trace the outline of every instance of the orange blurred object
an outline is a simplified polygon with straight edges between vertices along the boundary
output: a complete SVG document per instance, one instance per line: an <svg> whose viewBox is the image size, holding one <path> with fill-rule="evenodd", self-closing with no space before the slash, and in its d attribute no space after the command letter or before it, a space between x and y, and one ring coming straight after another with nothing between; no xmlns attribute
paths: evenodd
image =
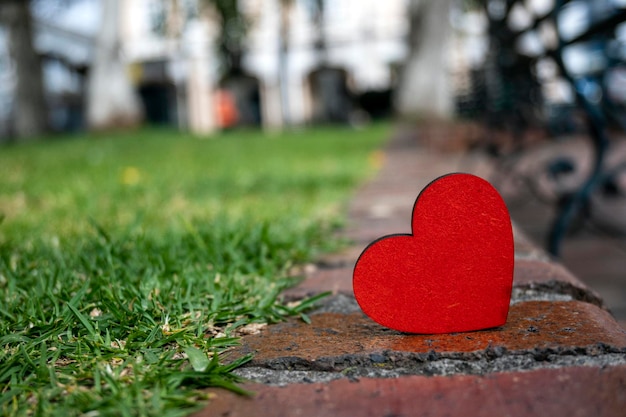
<svg viewBox="0 0 626 417"><path fill-rule="evenodd" d="M239 117L235 99L232 93L225 89L221 89L216 92L216 103L217 123L220 128L228 128L236 125Z"/></svg>

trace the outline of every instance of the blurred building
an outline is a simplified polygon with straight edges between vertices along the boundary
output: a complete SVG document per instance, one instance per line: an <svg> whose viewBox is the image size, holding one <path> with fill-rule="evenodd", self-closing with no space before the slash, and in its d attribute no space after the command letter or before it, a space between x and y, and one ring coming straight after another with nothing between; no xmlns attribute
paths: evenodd
<svg viewBox="0 0 626 417"><path fill-rule="evenodd" d="M346 122L353 123L390 114L392 106L392 92L398 81L398 70L408 54L408 0L331 0L239 0L237 4L248 25L237 68L226 68L217 49L222 30L219 15L210 5L211 0L120 0L120 51L149 123L172 125L200 133L237 125L258 125L269 128L321 122ZM67 131L85 127L86 81L93 58L95 41L101 22L103 0L34 0L32 6L35 23L35 47L44 60L44 79L49 103L51 125L57 130ZM450 48L450 64L444 69L454 81L453 90L463 92L473 71L481 66L488 49L486 38L486 23L479 13L462 13L455 8L450 21L455 29L452 45L441 45ZM6 48L6 40L0 27L0 135L5 134L12 109L11 97L15 76Z"/></svg>
<svg viewBox="0 0 626 417"><path fill-rule="evenodd" d="M280 18L279 1L248 0L244 4L247 13L258 17L258 22L251 33L249 51L244 60L245 68L262 83L262 98L267 103L280 101L283 106L283 119L296 124L311 121L345 121L363 114L376 115L390 106L390 92L396 80L396 70L407 53L405 39L408 29L406 14L406 0L393 0L382 2L375 0L356 0L326 1L322 14L315 17L315 10L311 11L311 2L295 2L290 12L289 36L287 40L286 74L280 79L280 45L279 34ZM280 118L276 111L277 106L265 106L264 118L270 124L280 124ZM281 82L287 85L281 96Z"/></svg>
<svg viewBox="0 0 626 417"><path fill-rule="evenodd" d="M218 17L203 0L123 0L120 4L121 50L133 83L142 101L148 122L172 124L198 132L209 132L220 124L262 125L266 127L279 127L286 123L296 125L312 122L342 122L386 114L390 109L392 88L396 79L396 69L406 54L405 36L407 31L406 0L337 0L324 2L323 11L316 7L320 2L305 0L286 2L279 0L239 0L239 8L249 24L239 72L224 73L215 49L220 28ZM74 0L69 2L35 1L32 8L35 21L35 46L44 63L44 81L51 111L51 124L57 131L77 129L84 125L85 81L92 61L95 36L100 24L101 0ZM6 48L6 37L0 32L0 119L8 120L12 111L11 88L15 76ZM221 112L233 105L235 118L223 118Z"/></svg>
<svg viewBox="0 0 626 417"><path fill-rule="evenodd" d="M200 133L238 125L259 125L270 128L319 122L356 122L389 114L392 106L392 92L398 81L398 69L408 56L409 0L240 0L236 2L247 27L234 67L225 65L217 49L223 39L223 28L211 0L120 0L120 52L149 123L172 125ZM51 125L56 131L72 131L85 127L86 81L93 61L95 41L101 22L103 0L31 0L34 23L34 45L43 60L43 71ZM456 114L473 116L484 106L485 94L494 78L487 76L489 47L487 18L479 8L464 8L459 0L449 15L454 32L450 45L440 45L449 50L449 63L442 69L449 77L457 103ZM590 21L615 7L624 7L625 0L580 0L570 4L561 12L559 30L566 39L588 26ZM6 32L0 27L0 137L10 134L16 72L8 53ZM574 102L571 88L559 75L550 60L542 59L536 64L544 98L559 105ZM588 72L596 66L603 66L606 58L603 45L584 45L566 52L564 58L574 72ZM519 42L522 52L532 58L541 54L541 43L555 34L531 32ZM619 68L608 76L612 94L625 103L624 70ZM519 7L509 15L510 27L522 30L528 23L530 16ZM540 16L555 6L553 1L531 1L528 10ZM618 33L623 46L626 32L622 27Z"/></svg>
<svg viewBox="0 0 626 417"><path fill-rule="evenodd" d="M249 25L240 71L228 73L221 71L215 45L219 29L218 16L194 1L179 2L176 17L168 3L157 0L125 0L122 18L124 22L123 47L146 107L148 118L156 121L177 119L177 123L197 131L207 131L220 121L218 117L228 103L223 97L230 97L237 108L237 124L279 127L286 123L297 125L314 121L342 122L361 117L382 114L390 110L390 93L395 80L395 70L406 53L404 39L407 29L404 0L390 0L384 3L374 0L346 0L326 2L322 13L315 9L315 1L292 1L285 17L280 0L240 0L239 6ZM281 41L281 30L287 18L287 38ZM156 30L162 21L166 29Z"/></svg>

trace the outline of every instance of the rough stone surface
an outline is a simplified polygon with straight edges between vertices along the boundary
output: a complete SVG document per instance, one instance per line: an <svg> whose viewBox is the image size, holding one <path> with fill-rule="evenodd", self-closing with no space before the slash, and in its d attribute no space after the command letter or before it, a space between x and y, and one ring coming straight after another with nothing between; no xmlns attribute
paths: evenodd
<svg viewBox="0 0 626 417"><path fill-rule="evenodd" d="M572 301L576 300L573 295L559 292L558 289L554 289L550 287L541 289L519 287L515 287L512 289L511 300L511 304L515 304L527 301Z"/></svg>
<svg viewBox="0 0 626 417"><path fill-rule="evenodd" d="M234 373L248 380L269 385L283 386L293 383L327 382L332 380L345 378L354 380L361 377L376 378L392 378L409 375L442 376L448 376L461 374L474 375L485 375L497 372L526 371L545 368L554 369L573 366L591 366L600 368L609 366L626 365L626 356L622 353L610 353L593 356L572 354L548 354L544 356L538 356L536 352L531 353L484 357L476 359L467 358L463 359L444 358L421 361L405 361L402 367L397 361L393 366L388 366L383 362L387 357L382 354L371 354L372 363L368 365L360 365L336 371L318 371L274 369L257 366L239 368Z"/></svg>
<svg viewBox="0 0 626 417"><path fill-rule="evenodd" d="M259 334L243 338L243 345L234 351L235 355L254 353L254 358L250 365L281 369L336 371L355 366L408 366L413 363L447 358L472 360L514 354L532 353L539 361L551 354L565 354L596 355L608 353L626 353L626 333L607 312L591 304L575 301L561 302L530 301L512 305L506 326L478 332L435 335L408 335L382 327L359 312L350 314L334 313L323 313L312 315L310 325L297 320L293 320L270 327Z"/></svg>
<svg viewBox="0 0 626 417"><path fill-rule="evenodd" d="M222 390L212 390L213 398L209 406L195 415L196 417L291 416L342 416L379 417L426 416L430 417L459 416L490 417L494 416L609 417L623 416L626 408L626 365L603 367L571 367L556 369L544 369L525 372L510 372L491 374L483 376L459 375L448 377L409 376L383 379L371 378L343 379L323 383L293 384L284 387L250 384L244 386L255 393L251 397L243 398Z"/></svg>
<svg viewBox="0 0 626 417"><path fill-rule="evenodd" d="M321 300L311 314L328 313L344 313L342 314L360 313L361 310L353 295L337 294Z"/></svg>

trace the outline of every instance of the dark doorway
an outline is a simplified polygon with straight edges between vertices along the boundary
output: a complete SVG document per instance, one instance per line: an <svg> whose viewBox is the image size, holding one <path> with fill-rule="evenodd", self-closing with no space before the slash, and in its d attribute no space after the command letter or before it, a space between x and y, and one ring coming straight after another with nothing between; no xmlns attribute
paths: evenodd
<svg viewBox="0 0 626 417"><path fill-rule="evenodd" d="M219 84L220 88L228 92L234 100L237 112L237 117L236 126L259 126L261 123L260 84L257 78L242 72L235 72L224 77Z"/></svg>
<svg viewBox="0 0 626 417"><path fill-rule="evenodd" d="M160 83L152 82L142 84L139 88L139 94L142 101L145 113L145 118L148 123L161 125L166 124L175 124L176 104L175 88L173 84L162 82Z"/></svg>
<svg viewBox="0 0 626 417"><path fill-rule="evenodd" d="M346 70L340 68L322 67L311 72L309 76L309 84L311 88L313 107L313 122L348 122L353 109L353 99L347 83L348 78Z"/></svg>

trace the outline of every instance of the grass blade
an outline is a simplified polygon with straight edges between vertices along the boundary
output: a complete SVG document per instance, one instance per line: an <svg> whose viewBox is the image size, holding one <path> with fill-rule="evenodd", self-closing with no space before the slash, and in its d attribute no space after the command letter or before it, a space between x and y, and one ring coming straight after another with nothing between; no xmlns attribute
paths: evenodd
<svg viewBox="0 0 626 417"><path fill-rule="evenodd" d="M68 302L69 303L66 303L67 306L91 336L95 339L97 335L96 334L95 330L85 315L82 314L78 309Z"/></svg>
<svg viewBox="0 0 626 417"><path fill-rule="evenodd" d="M207 354L201 350L191 346L184 348L185 352L193 369L197 372L203 372L207 369L210 364L210 360Z"/></svg>

